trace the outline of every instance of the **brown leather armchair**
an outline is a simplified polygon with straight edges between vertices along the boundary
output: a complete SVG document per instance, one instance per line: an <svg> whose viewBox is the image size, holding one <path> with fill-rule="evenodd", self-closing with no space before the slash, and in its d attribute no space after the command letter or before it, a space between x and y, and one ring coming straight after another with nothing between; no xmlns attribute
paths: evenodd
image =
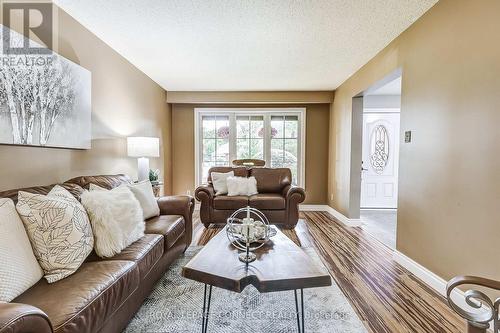
<svg viewBox="0 0 500 333"><path fill-rule="evenodd" d="M275 224L280 225L286 228L293 228L297 224L299 216L299 204L305 200L305 193L304 189L291 185L292 174L289 168L253 168L249 169L242 167L214 167L209 170L208 184L198 187L195 192L196 199L201 202L200 213L200 219L206 228L212 223L221 224L225 224L227 219L235 210L248 206L261 210L266 216L271 224ZM234 171L235 176L242 177L255 177L257 181L258 194L250 196L229 196L225 195L215 196L215 192L211 180L211 172L228 172Z"/></svg>

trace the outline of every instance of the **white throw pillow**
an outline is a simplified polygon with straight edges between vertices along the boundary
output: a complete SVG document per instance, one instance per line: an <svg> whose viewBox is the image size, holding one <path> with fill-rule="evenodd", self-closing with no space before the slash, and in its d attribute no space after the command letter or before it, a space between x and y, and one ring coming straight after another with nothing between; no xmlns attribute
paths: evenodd
<svg viewBox="0 0 500 333"><path fill-rule="evenodd" d="M19 216L12 200L4 198L0 200L0 302L9 302L24 292L39 281L43 276L43 272L33 253L33 251L22 221Z"/></svg>
<svg viewBox="0 0 500 333"><path fill-rule="evenodd" d="M45 279L51 284L72 274L77 270L92 251L94 240L88 216L82 205L63 187L57 185L46 195L36 194L20 191L18 197L17 210L23 222L32 246L34 254L44 272Z"/></svg>
<svg viewBox="0 0 500 333"><path fill-rule="evenodd" d="M136 198L139 202L143 211L143 217L145 220L160 215L160 211L159 206L153 192L151 181L147 180L145 181L128 185L128 186L133 193Z"/></svg>
<svg viewBox="0 0 500 333"><path fill-rule="evenodd" d="M96 190L84 192L81 196L81 200L89 215L94 234L95 244L94 248L97 254L101 257L111 257L119 253L125 248L142 237L144 236L145 227L142 210L139 202L129 188L125 186L120 186L111 190Z"/></svg>
<svg viewBox="0 0 500 333"><path fill-rule="evenodd" d="M252 176L252 177L247 178L248 191L248 195L253 195L258 194L257 186L257 182L256 178Z"/></svg>
<svg viewBox="0 0 500 333"><path fill-rule="evenodd" d="M243 195L245 196L257 194L257 183L255 177L248 177L250 178L242 177L227 177L228 196L236 196Z"/></svg>
<svg viewBox="0 0 500 333"><path fill-rule="evenodd" d="M226 173L212 172L211 174L212 182L215 192L215 196L224 195L228 193L227 178L230 177L234 177L234 173L235 172L231 171Z"/></svg>

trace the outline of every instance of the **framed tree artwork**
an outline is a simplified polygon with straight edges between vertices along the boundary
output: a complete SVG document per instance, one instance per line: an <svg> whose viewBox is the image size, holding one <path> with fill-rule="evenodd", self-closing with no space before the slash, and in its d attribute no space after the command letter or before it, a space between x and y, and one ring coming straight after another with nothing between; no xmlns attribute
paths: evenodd
<svg viewBox="0 0 500 333"><path fill-rule="evenodd" d="M91 73L86 69L53 52L46 54L6 54L2 51L0 67L0 144L86 149L91 149ZM24 36L0 24L5 43L5 34L10 33L10 43L22 45L27 40Z"/></svg>

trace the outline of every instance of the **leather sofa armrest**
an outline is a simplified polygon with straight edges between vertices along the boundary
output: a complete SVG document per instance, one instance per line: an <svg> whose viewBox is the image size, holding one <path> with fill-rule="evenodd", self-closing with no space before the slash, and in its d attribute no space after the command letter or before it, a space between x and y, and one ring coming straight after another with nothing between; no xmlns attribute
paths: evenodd
<svg viewBox="0 0 500 333"><path fill-rule="evenodd" d="M281 195L286 198L287 196L288 191L289 191L292 186L290 185L288 185L284 187L282 191Z"/></svg>
<svg viewBox="0 0 500 333"><path fill-rule="evenodd" d="M305 200L305 192L302 188L294 186L287 186L283 191L283 196L285 197L286 205L286 216L285 223L286 227L291 228L295 227L299 219L299 204Z"/></svg>
<svg viewBox="0 0 500 333"><path fill-rule="evenodd" d="M212 200L215 196L215 192L213 186L214 185L208 184L206 185L202 185L198 187L195 191L195 196L198 201L203 202L208 200Z"/></svg>
<svg viewBox="0 0 500 333"><path fill-rule="evenodd" d="M191 244L192 238L193 227L193 223L192 219L195 206L195 202L193 197L189 196L165 196L161 197L157 200L160 210L160 215L179 215L183 216L185 223L185 232L186 248Z"/></svg>
<svg viewBox="0 0 500 333"><path fill-rule="evenodd" d="M286 199L288 201L292 200L297 204L298 204L304 201L306 196L303 188L296 186L292 186L288 185L290 186L285 187L283 191L283 195Z"/></svg>
<svg viewBox="0 0 500 333"><path fill-rule="evenodd" d="M30 305L15 303L0 303L0 333L52 333L53 329L50 321L47 315L41 310Z"/></svg>
<svg viewBox="0 0 500 333"><path fill-rule="evenodd" d="M208 184L206 185L202 185L198 187L195 191L195 196L197 200L201 202L199 215L201 221L207 229L212 221L213 200L215 196L215 192L212 184Z"/></svg>

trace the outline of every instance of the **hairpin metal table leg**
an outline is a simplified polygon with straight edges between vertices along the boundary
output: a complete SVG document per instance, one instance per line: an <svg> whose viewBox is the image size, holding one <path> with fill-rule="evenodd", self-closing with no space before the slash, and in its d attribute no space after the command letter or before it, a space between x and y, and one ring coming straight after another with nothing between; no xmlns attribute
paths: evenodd
<svg viewBox="0 0 500 333"><path fill-rule="evenodd" d="M304 296L303 289L300 289L300 310L299 307L299 302L297 292L297 290L294 290L295 299L296 315L298 331L298 333L305 333L305 325L304 300Z"/></svg>
<svg viewBox="0 0 500 333"><path fill-rule="evenodd" d="M202 314L202 333L207 333L208 331L208 320L209 316L211 299L212 291L212 286L210 285L205 284L204 289L203 311ZM207 294L207 288L208 290L208 297Z"/></svg>

